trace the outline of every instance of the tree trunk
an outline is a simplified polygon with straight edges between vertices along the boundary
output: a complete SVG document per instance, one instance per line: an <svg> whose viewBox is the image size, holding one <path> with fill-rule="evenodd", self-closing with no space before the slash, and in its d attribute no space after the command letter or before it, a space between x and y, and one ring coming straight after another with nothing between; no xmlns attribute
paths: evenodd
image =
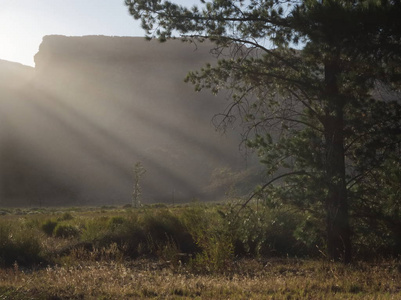
<svg viewBox="0 0 401 300"><path fill-rule="evenodd" d="M326 169L328 181L328 192L325 200L327 235L327 240L328 252L332 260L337 261L342 261L349 264L351 257L351 251L350 230L348 209L347 192L345 180L345 165L343 141L344 137L338 125L342 123L338 116L330 121L334 126L327 128L326 133L327 157L327 164ZM333 127L338 129L332 129Z"/></svg>
<svg viewBox="0 0 401 300"><path fill-rule="evenodd" d="M346 175L344 141L344 107L345 103L338 91L337 75L339 74L338 63L335 61L325 65L326 70L325 74L327 106L326 115L324 122L326 149L326 173L328 181L327 184L328 192L325 200L327 235L327 241L328 253L331 259L335 261L341 261L345 263L350 263L351 259L351 244L348 205L345 173Z"/></svg>

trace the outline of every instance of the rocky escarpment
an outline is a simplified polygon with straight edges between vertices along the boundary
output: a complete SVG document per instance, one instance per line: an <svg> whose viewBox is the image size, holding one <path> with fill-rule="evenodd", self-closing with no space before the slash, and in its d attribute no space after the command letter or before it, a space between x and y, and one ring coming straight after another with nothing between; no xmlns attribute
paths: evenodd
<svg viewBox="0 0 401 300"><path fill-rule="evenodd" d="M7 90L7 97L0 100L0 110L2 114L0 136L1 141L0 158L2 165L0 173L0 205L30 205L69 204L130 203L133 187L133 165L139 161L147 171L141 183L144 202L170 202L189 201L195 197L202 199L216 199L223 190L216 180L216 174L241 173L245 167L245 161L238 151L238 135L216 133L211 123L211 118L226 105L224 96L217 98L207 93L195 93L192 87L182 81L189 70L199 69L206 61L213 61L208 44L186 44L176 40L161 44L156 41L148 42L141 38L92 36L84 37L45 36L35 59L35 70L21 70L20 74L29 74L11 92L10 85L2 86L2 91ZM222 177L221 181L227 187L234 183ZM243 181L244 177L226 175Z"/></svg>

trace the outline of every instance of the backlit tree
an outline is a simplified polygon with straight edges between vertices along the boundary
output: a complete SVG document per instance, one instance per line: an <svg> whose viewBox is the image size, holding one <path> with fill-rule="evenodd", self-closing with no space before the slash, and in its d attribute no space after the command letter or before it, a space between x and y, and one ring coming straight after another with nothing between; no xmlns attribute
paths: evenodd
<svg viewBox="0 0 401 300"><path fill-rule="evenodd" d="M401 76L401 5L399 1L373 0L338 1L244 0L231 1L225 0L201 1L199 5L190 8L158 0L125 0L134 19L140 19L148 38L158 37L162 42L177 35L189 42L209 40L215 43L214 52L218 57L217 63L208 64L201 70L189 73L187 80L195 85L196 90L209 89L214 93L230 90L230 101L226 110L220 114L220 124L227 125L237 120L244 127L244 137L248 146L256 149L271 178L259 189L258 196L265 194L271 203L291 203L325 218L327 237L327 249L331 259L351 262L351 238L350 213L368 196L373 198L378 189L372 189L372 173L377 172L384 175L388 161L399 162L401 117L400 97L397 90L400 86Z"/></svg>

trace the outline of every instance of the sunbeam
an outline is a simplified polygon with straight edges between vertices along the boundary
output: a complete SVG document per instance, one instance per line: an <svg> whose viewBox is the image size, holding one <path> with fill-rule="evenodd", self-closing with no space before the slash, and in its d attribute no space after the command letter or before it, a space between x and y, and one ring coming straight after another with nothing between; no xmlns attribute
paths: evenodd
<svg viewBox="0 0 401 300"><path fill-rule="evenodd" d="M99 203L127 203L131 201L133 178L133 165L140 161L147 171L143 183L143 201L148 203L170 201L173 193L176 201L188 201L194 197L206 199L215 196L209 187L215 169L229 167L239 171L246 164L237 149L239 140L232 135L223 136L215 131L210 121L212 117L224 104L224 99L214 97L206 93L194 93L191 86L186 85L183 80L188 69L198 66L211 57L206 46L197 50L178 41L167 43L164 50L159 48L160 44L146 42L140 38L95 37L69 38L59 36L45 37L39 52L35 57L36 67L34 79L25 81L27 85L14 91L13 100L3 100L2 105L3 136L11 136L10 145L3 153L4 160L14 152L10 148L18 149L18 155L11 159L21 170L15 170L9 163L3 173L12 172L15 178L23 178L24 185L19 190L31 191L30 182L42 187L38 180L51 182L52 188L42 195L65 201L69 197L82 204ZM48 175L32 180L36 171ZM40 195L40 188L34 191ZM21 197L23 192L15 194Z"/></svg>

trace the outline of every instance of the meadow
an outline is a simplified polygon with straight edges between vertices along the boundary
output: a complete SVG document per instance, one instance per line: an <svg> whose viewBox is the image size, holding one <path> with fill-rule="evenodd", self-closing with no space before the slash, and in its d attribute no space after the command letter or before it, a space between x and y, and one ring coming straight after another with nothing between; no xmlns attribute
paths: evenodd
<svg viewBox="0 0 401 300"><path fill-rule="evenodd" d="M401 262L398 258L378 257L374 259L356 260L350 266L326 260L324 247L319 241L319 234L309 234L306 240L298 225L309 218L305 214L286 209L273 210L259 206L250 207L240 211L236 206L229 204L196 204L169 206L160 204L135 209L128 205L123 207L0 209L0 299L401 299Z"/></svg>

